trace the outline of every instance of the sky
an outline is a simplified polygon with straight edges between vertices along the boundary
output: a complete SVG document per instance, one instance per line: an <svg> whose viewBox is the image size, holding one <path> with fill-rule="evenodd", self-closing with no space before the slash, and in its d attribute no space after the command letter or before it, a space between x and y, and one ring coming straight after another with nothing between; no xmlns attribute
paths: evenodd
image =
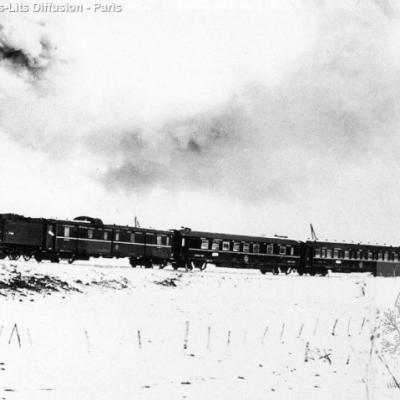
<svg viewBox="0 0 400 400"><path fill-rule="evenodd" d="M68 13L0 12L0 210L31 216L66 218L85 215L101 218L108 223L132 224L136 215L142 225L165 229L186 226L200 230L272 236L278 234L301 240L310 236L309 223L313 225L320 239L400 244L399 180L400 68L400 6L389 0L328 0L234 1L122 0L120 12L96 12Z"/></svg>

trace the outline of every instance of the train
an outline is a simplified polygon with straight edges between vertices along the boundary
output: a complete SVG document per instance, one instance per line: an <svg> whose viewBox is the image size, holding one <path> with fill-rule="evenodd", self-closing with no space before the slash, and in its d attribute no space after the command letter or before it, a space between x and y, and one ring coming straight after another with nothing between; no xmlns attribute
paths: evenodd
<svg viewBox="0 0 400 400"><path fill-rule="evenodd" d="M203 270L210 264L220 267L250 269L258 269L261 273L284 274L293 273L324 276L331 272L347 273L354 272L368 272L375 276L400 276L400 247L350 243L327 242L316 240L300 241L277 237L252 236L196 231L186 228L163 230L142 228L135 226L112 225L103 223L102 219L85 216L80 216L72 220L64 220L26 217L21 215L8 213L0 215L0 259L8 258L13 261L22 258L27 261L33 258L38 262L45 260L55 263L62 261L72 263L77 260L88 260L92 257L115 258L128 258L131 266L150 268L156 266L163 268L169 265L174 269Z"/></svg>

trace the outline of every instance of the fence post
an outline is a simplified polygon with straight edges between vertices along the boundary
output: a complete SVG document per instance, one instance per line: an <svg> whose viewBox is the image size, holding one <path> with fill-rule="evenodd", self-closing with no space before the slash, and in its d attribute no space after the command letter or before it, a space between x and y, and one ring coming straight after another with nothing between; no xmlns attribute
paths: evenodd
<svg viewBox="0 0 400 400"><path fill-rule="evenodd" d="M266 327L263 334L261 342L262 345L264 342L264 340L269 328L267 325Z"/></svg>
<svg viewBox="0 0 400 400"><path fill-rule="evenodd" d="M12 329L8 343L9 344L10 344L13 336L15 332L20 349L21 347L21 341L18 329L17 323L14 323L14 325Z"/></svg>
<svg viewBox="0 0 400 400"><path fill-rule="evenodd" d="M185 321L185 332L184 339L183 348L185 351L188 347L189 332L190 328L190 321Z"/></svg>
<svg viewBox="0 0 400 400"><path fill-rule="evenodd" d="M333 326L331 334L333 336L335 336L335 331L338 321L338 319L336 319Z"/></svg>

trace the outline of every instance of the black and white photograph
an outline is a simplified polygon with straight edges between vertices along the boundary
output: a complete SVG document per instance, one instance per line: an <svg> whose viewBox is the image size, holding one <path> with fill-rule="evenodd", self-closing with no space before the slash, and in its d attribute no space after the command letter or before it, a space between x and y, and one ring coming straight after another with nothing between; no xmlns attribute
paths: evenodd
<svg viewBox="0 0 400 400"><path fill-rule="evenodd" d="M0 400L300 400L392 400L400 397L400 3L394 0L22 0L0 0Z"/></svg>

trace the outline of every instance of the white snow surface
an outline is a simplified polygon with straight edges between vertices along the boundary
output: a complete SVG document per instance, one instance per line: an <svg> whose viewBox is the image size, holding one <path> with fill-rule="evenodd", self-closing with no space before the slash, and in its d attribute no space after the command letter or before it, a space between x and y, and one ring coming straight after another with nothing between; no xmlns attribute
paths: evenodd
<svg viewBox="0 0 400 400"><path fill-rule="evenodd" d="M80 291L32 292L25 290L0 289L0 399L94 399L225 399L257 400L265 399L398 399L400 394L395 382L400 382L400 330L390 329L387 318L396 323L399 312L395 305L400 286L400 278L375 278L366 274L335 274L325 277L261 275L258 271L212 268L202 272L136 269L129 268L124 260L93 260L72 265L44 263L3 261L0 265L0 281L15 267L24 276L40 274L61 279Z"/></svg>

